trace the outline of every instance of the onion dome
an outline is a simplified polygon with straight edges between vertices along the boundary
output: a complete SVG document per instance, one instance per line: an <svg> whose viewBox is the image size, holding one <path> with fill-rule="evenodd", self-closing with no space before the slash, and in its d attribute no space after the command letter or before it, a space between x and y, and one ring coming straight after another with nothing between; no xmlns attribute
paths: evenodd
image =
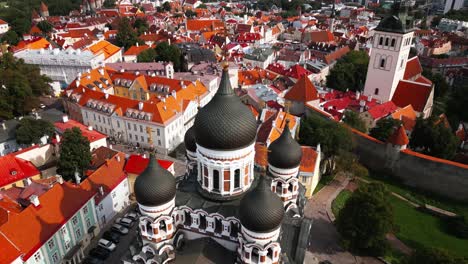
<svg viewBox="0 0 468 264"><path fill-rule="evenodd" d="M242 225L250 231L259 232L270 232L278 228L281 224L284 214L284 209L282 201L276 194L272 192L265 179L265 176L261 176L258 184L255 189L246 194L241 200L240 205L239 217Z"/></svg>
<svg viewBox="0 0 468 264"><path fill-rule="evenodd" d="M284 169L289 169L298 167L300 165L302 156L302 151L301 146L297 142L292 136L289 127L289 120L286 120L286 123L282 133L279 138L274 141L269 145L268 152L268 163L273 166L277 168Z"/></svg>
<svg viewBox="0 0 468 264"><path fill-rule="evenodd" d="M201 146L209 149L218 150L227 150L243 148L253 143L256 137L257 123L255 118L249 108L243 104L237 95L235 95L230 83L227 67L224 67L222 74L220 85L213 99L205 106L198 111L194 124L196 143Z"/></svg>
<svg viewBox="0 0 468 264"><path fill-rule="evenodd" d="M187 151L196 152L196 146L195 135L193 126L186 131L184 138L184 143Z"/></svg>
<svg viewBox="0 0 468 264"><path fill-rule="evenodd" d="M176 184L174 176L168 171L161 167L155 158L154 154L151 154L150 156L148 165L144 171L136 178L134 186L134 192L138 203L145 206L156 206L164 204L170 201L175 197L176 191Z"/></svg>

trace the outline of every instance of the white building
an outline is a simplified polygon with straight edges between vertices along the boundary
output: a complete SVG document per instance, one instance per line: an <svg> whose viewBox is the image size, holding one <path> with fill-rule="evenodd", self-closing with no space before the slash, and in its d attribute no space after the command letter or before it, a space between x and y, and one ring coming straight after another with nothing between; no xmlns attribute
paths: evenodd
<svg viewBox="0 0 468 264"><path fill-rule="evenodd" d="M9 24L5 21L0 19L0 34L2 34L6 33L9 29Z"/></svg>

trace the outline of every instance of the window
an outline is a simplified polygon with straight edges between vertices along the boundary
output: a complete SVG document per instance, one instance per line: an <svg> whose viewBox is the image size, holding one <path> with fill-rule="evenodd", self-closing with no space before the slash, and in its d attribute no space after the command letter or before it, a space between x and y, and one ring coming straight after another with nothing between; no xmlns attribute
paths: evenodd
<svg viewBox="0 0 468 264"><path fill-rule="evenodd" d="M132 124L134 125L134 131L139 131L137 129L137 125L136 124Z"/></svg>
<svg viewBox="0 0 468 264"><path fill-rule="evenodd" d="M77 216L75 216L72 218L72 222L74 226L78 224L78 220Z"/></svg>
<svg viewBox="0 0 468 264"><path fill-rule="evenodd" d="M71 247L70 242L71 241L67 240L65 242L65 250L67 250L67 252L70 248Z"/></svg>
<svg viewBox="0 0 468 264"><path fill-rule="evenodd" d="M107 128L104 128L105 132L106 135L107 133Z"/></svg>
<svg viewBox="0 0 468 264"><path fill-rule="evenodd" d="M79 228L77 229L76 229L75 233L77 238L81 238L81 229Z"/></svg>
<svg viewBox="0 0 468 264"><path fill-rule="evenodd" d="M131 131L131 124L129 123L127 123L129 131L130 129Z"/></svg>
<svg viewBox="0 0 468 264"><path fill-rule="evenodd" d="M141 142L144 142L145 141L143 136L141 136Z"/></svg>
<svg viewBox="0 0 468 264"><path fill-rule="evenodd" d="M157 132L157 136L160 136L160 129L158 127Z"/></svg>
<svg viewBox="0 0 468 264"><path fill-rule="evenodd" d="M52 256L52 259L53 263L58 263L59 261L58 255L56 251Z"/></svg>
<svg viewBox="0 0 468 264"><path fill-rule="evenodd" d="M86 228L89 228L91 226L91 222L89 218L86 218Z"/></svg>
<svg viewBox="0 0 468 264"><path fill-rule="evenodd" d="M88 213L88 206L86 205L83 209L83 213L86 214Z"/></svg>
<svg viewBox="0 0 468 264"><path fill-rule="evenodd" d="M161 146L161 142L162 141L158 140L158 145Z"/></svg>
<svg viewBox="0 0 468 264"><path fill-rule="evenodd" d="M385 40L385 46L388 46L389 44L389 40L388 36Z"/></svg>
<svg viewBox="0 0 468 264"><path fill-rule="evenodd" d="M93 117L94 121L96 121L96 117L95 113L93 113Z"/></svg>
<svg viewBox="0 0 468 264"><path fill-rule="evenodd" d="M385 68L385 60L383 57L380 62L380 66L381 68Z"/></svg>
<svg viewBox="0 0 468 264"><path fill-rule="evenodd" d="M383 45L383 37L380 37L379 41L379 45Z"/></svg>
<svg viewBox="0 0 468 264"><path fill-rule="evenodd" d="M85 115L88 120L88 112L85 112Z"/></svg>
<svg viewBox="0 0 468 264"><path fill-rule="evenodd" d="M103 210L103 204L100 204L99 206L99 210Z"/></svg>
<svg viewBox="0 0 468 264"><path fill-rule="evenodd" d="M143 127L144 126L140 125L140 130L141 134L143 131Z"/></svg>
<svg viewBox="0 0 468 264"><path fill-rule="evenodd" d="M132 139L132 134L129 133L129 138Z"/></svg>
<svg viewBox="0 0 468 264"><path fill-rule="evenodd" d="M42 257L40 251L34 254L34 259L36 263L37 261L37 263L41 261Z"/></svg>
<svg viewBox="0 0 468 264"><path fill-rule="evenodd" d="M233 172L235 172L234 179L234 188L239 188L240 186L240 169L237 169Z"/></svg>
<svg viewBox="0 0 468 264"><path fill-rule="evenodd" d="M392 39L391 42L391 47L395 47L396 40L394 39Z"/></svg>
<svg viewBox="0 0 468 264"><path fill-rule="evenodd" d="M404 59L401 60L400 68L403 67L404 61Z"/></svg>
<svg viewBox="0 0 468 264"><path fill-rule="evenodd" d="M60 232L62 236L65 236L66 232L66 227L63 227L60 231Z"/></svg>
<svg viewBox="0 0 468 264"><path fill-rule="evenodd" d="M116 196L116 192L114 192L116 191L112 192L112 198L115 198Z"/></svg>
<svg viewBox="0 0 468 264"><path fill-rule="evenodd" d="M117 127L120 128L120 122L119 121L115 121L117 122Z"/></svg>
<svg viewBox="0 0 468 264"><path fill-rule="evenodd" d="M219 171L217 170L213 170L213 188L215 191L219 191L220 187Z"/></svg>
<svg viewBox="0 0 468 264"><path fill-rule="evenodd" d="M111 125L111 121L109 117L107 120L108 120L108 125Z"/></svg>
<svg viewBox="0 0 468 264"><path fill-rule="evenodd" d="M98 121L101 122L101 118L99 114L98 119Z"/></svg>
<svg viewBox="0 0 468 264"><path fill-rule="evenodd" d="M55 244L53 238L49 240L47 244L49 249L49 250L53 250L55 246Z"/></svg>
<svg viewBox="0 0 468 264"><path fill-rule="evenodd" d="M379 93L379 88L376 88L374 92L374 95L378 95Z"/></svg>

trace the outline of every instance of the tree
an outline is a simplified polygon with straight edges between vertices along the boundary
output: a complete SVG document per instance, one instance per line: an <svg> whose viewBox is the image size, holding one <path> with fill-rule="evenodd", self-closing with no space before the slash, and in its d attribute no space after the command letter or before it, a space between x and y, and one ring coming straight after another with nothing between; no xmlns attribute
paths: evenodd
<svg viewBox="0 0 468 264"><path fill-rule="evenodd" d="M170 3L166 1L166 2L163 3L162 8L163 10L167 12L171 11L171 7Z"/></svg>
<svg viewBox="0 0 468 264"><path fill-rule="evenodd" d="M330 72L329 76L327 78L327 86L339 90L343 91L349 89L355 91L361 90L364 88L369 60L369 57L366 52L362 51L351 51L348 53L339 60Z"/></svg>
<svg viewBox="0 0 468 264"><path fill-rule="evenodd" d="M203 9L207 9L207 5L205 4L201 4L197 7Z"/></svg>
<svg viewBox="0 0 468 264"><path fill-rule="evenodd" d="M451 122L454 127L458 126L460 121L468 121L468 111L466 111L466 107L468 104L468 84L465 83L461 85L454 85L451 93L448 100L447 105L447 114Z"/></svg>
<svg viewBox="0 0 468 264"><path fill-rule="evenodd" d="M436 28L439 25L442 18L441 16L436 16L432 18L431 23L432 24L430 24L432 28Z"/></svg>
<svg viewBox="0 0 468 264"><path fill-rule="evenodd" d="M137 18L134 22L133 26L137 31L139 35L143 34L145 32L149 31L149 25L146 19L142 18Z"/></svg>
<svg viewBox="0 0 468 264"><path fill-rule="evenodd" d="M187 11L186 9L185 16L189 18L193 18L197 16L197 13L189 9Z"/></svg>
<svg viewBox="0 0 468 264"><path fill-rule="evenodd" d="M169 45L168 42L160 42L156 47L156 60L159 61L168 61L172 62L175 70L180 70L181 66L181 52L179 48L177 46L173 45Z"/></svg>
<svg viewBox="0 0 468 264"><path fill-rule="evenodd" d="M427 119L418 118L412 133L409 146L417 151L433 156L445 159L452 159L456 153L459 143L459 139L452 132L450 128L445 127L444 122L442 122L436 117L433 116Z"/></svg>
<svg viewBox="0 0 468 264"><path fill-rule="evenodd" d="M390 118L381 118L383 119L379 119L376 123L376 126L371 129L370 131L370 135L375 138L381 141L387 141L387 140L397 127L399 127L402 123L401 121L396 119Z"/></svg>
<svg viewBox="0 0 468 264"><path fill-rule="evenodd" d="M423 71L423 75L429 79L430 80L431 80L434 85L434 94L435 98L439 98L445 96L449 89L449 86L445 79L441 74L437 73L434 74L430 71Z"/></svg>
<svg viewBox="0 0 468 264"><path fill-rule="evenodd" d="M343 122L356 129L362 132L367 132L367 128L365 123L361 118L358 113L355 112L351 110L346 110L343 117Z"/></svg>
<svg viewBox="0 0 468 264"><path fill-rule="evenodd" d="M20 144L36 144L40 143L40 139L44 136L52 137L55 129L52 123L41 119L35 119L27 117L20 120L20 121L16 129L15 137L16 135L16 141Z"/></svg>
<svg viewBox="0 0 468 264"><path fill-rule="evenodd" d="M8 43L10 45L17 45L19 43L20 39L18 35L15 31L11 30L9 30L1 37L1 41L4 42Z"/></svg>
<svg viewBox="0 0 468 264"><path fill-rule="evenodd" d="M380 183L372 183L359 187L346 202L343 208L339 213L336 222L337 229L341 235L344 245L353 252L367 254L375 256L380 256L385 253L387 246L385 235L393 229L393 211L389 201L390 194L384 185Z"/></svg>
<svg viewBox="0 0 468 264"><path fill-rule="evenodd" d="M37 25L38 28L45 34L47 34L53 31L53 27L51 23L46 20L42 20L44 21L40 21Z"/></svg>
<svg viewBox="0 0 468 264"><path fill-rule="evenodd" d="M118 32L116 36L116 41L117 45L122 47L126 50L137 43L139 41L137 33L132 27L128 18L121 18L118 24Z"/></svg>
<svg viewBox="0 0 468 264"><path fill-rule="evenodd" d="M85 171L89 166L92 160L90 149L90 143L87 138L83 136L81 130L76 127L71 128L64 131L62 142L60 146L60 155L57 166L57 173L61 175L64 179L68 181L70 180L75 181L75 172L77 172L83 177Z"/></svg>
<svg viewBox="0 0 468 264"><path fill-rule="evenodd" d="M115 7L115 0L105 0L103 4L103 7L106 8L111 8Z"/></svg>
<svg viewBox="0 0 468 264"><path fill-rule="evenodd" d="M467 261L453 256L448 252L444 250L436 248L427 248L423 247L417 249L409 258L408 264L422 264L420 263L429 264L467 264Z"/></svg>
<svg viewBox="0 0 468 264"><path fill-rule="evenodd" d="M149 49L143 51L139 54L138 54L137 58L137 62L154 62L156 57L156 52L153 48L149 48Z"/></svg>

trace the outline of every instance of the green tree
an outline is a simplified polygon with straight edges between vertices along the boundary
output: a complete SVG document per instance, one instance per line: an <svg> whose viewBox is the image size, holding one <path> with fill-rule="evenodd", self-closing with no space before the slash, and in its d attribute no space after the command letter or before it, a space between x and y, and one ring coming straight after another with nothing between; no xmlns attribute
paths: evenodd
<svg viewBox="0 0 468 264"><path fill-rule="evenodd" d="M437 73L433 73L430 71L425 71L427 70L423 71L423 76L424 76L430 80L431 80L434 85L434 94L435 98L439 98L445 96L449 89L449 86L445 79L441 74Z"/></svg>
<svg viewBox="0 0 468 264"><path fill-rule="evenodd" d="M149 49L143 51L139 54L138 54L137 58L137 62L154 62L156 58L156 52L153 48L149 48Z"/></svg>
<svg viewBox="0 0 468 264"><path fill-rule="evenodd" d="M162 6L162 9L167 12L171 11L171 6L169 2L164 2Z"/></svg>
<svg viewBox="0 0 468 264"><path fill-rule="evenodd" d="M128 18L121 18L118 24L118 32L116 36L116 41L117 45L122 47L126 50L137 43L139 41L137 33L132 27Z"/></svg>
<svg viewBox="0 0 468 264"><path fill-rule="evenodd" d="M189 9L185 11L185 16L189 18L193 18L197 16L197 13Z"/></svg>
<svg viewBox="0 0 468 264"><path fill-rule="evenodd" d="M207 5L205 4L201 4L196 8L207 9Z"/></svg>
<svg viewBox="0 0 468 264"><path fill-rule="evenodd" d="M78 172L82 178L86 170L89 166L92 159L90 149L90 143L87 138L83 136L81 130L75 126L74 128L65 130L60 148L60 155L57 166L57 173L61 175L67 181L71 180L75 182L75 172Z"/></svg>
<svg viewBox="0 0 468 264"><path fill-rule="evenodd" d="M366 52L362 51L351 51L341 58L332 69L327 77L327 86L335 89L343 91L349 89L353 91L362 90L364 86L366 78L368 64L369 62L369 57Z"/></svg>
<svg viewBox="0 0 468 264"><path fill-rule="evenodd" d="M172 62L175 70L180 70L181 66L181 52L179 48L177 46L173 45L169 45L168 42L162 42L157 45L155 49L156 51L156 60L159 61L163 61Z"/></svg>
<svg viewBox="0 0 468 264"><path fill-rule="evenodd" d="M149 31L149 25L146 19L142 18L137 18L134 22L133 26L137 31L139 35L143 34L145 32Z"/></svg>
<svg viewBox="0 0 468 264"><path fill-rule="evenodd" d="M20 39L18 35L15 31L11 30L9 30L1 37L1 41L4 42L8 43L10 45L17 45L19 43Z"/></svg>
<svg viewBox="0 0 468 264"><path fill-rule="evenodd" d="M343 121L344 123L362 132L367 132L367 128L365 123L359 115L358 113L351 110L347 110L344 112Z"/></svg>
<svg viewBox="0 0 468 264"><path fill-rule="evenodd" d="M445 250L440 249L436 248L430 248L420 247L411 255L409 259L408 264L423 264L421 263L428 264L467 264L467 261L457 257L452 256L450 253Z"/></svg>
<svg viewBox="0 0 468 264"><path fill-rule="evenodd" d="M436 16L432 18L431 23L432 24L430 24L432 28L436 28L439 25L442 18L441 16Z"/></svg>
<svg viewBox="0 0 468 264"><path fill-rule="evenodd" d="M398 127L403 123L399 120L398 120L391 118L381 118L383 119L379 119L376 123L376 126L371 129L370 131L370 135L375 138L381 141L387 141L387 140L397 127Z"/></svg>
<svg viewBox="0 0 468 264"><path fill-rule="evenodd" d="M447 114L451 122L452 126L457 127L460 121L468 121L468 111L465 110L468 105L468 84L466 83L460 85L454 85L448 99L447 104Z"/></svg>
<svg viewBox="0 0 468 264"><path fill-rule="evenodd" d="M115 0L105 0L103 4L103 7L106 8L114 8L115 6Z"/></svg>
<svg viewBox="0 0 468 264"><path fill-rule="evenodd" d="M36 144L40 143L40 139L44 136L52 137L54 133L55 128L54 128L53 124L45 120L39 119L35 119L27 117L20 120L20 121L16 129L15 137L16 135L16 141L20 144L26 144L28 145L33 143Z"/></svg>
<svg viewBox="0 0 468 264"><path fill-rule="evenodd" d="M53 31L53 27L51 23L46 20L42 20L44 21L40 21L37 25L38 28L45 34L47 34Z"/></svg>
<svg viewBox="0 0 468 264"><path fill-rule="evenodd" d="M459 144L459 140L449 128L445 127L444 122L438 121L437 117L433 116L427 119L418 118L412 133L409 145L414 150L433 156L445 159L453 159Z"/></svg>
<svg viewBox="0 0 468 264"><path fill-rule="evenodd" d="M341 235L344 245L353 252L367 254L375 256L380 256L384 254L387 248L387 244L385 235L393 229L393 211L388 198L390 194L384 185L380 183L372 183L358 188L346 202L343 208L339 213L336 222L337 229Z"/></svg>

